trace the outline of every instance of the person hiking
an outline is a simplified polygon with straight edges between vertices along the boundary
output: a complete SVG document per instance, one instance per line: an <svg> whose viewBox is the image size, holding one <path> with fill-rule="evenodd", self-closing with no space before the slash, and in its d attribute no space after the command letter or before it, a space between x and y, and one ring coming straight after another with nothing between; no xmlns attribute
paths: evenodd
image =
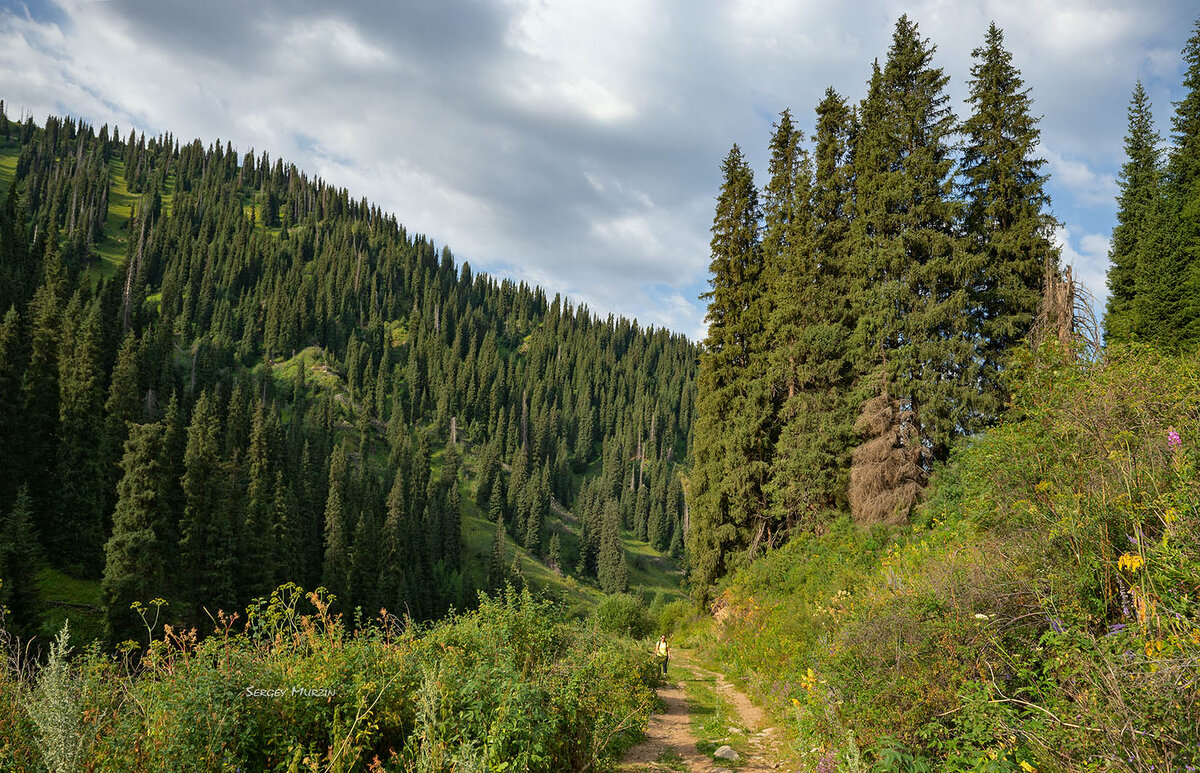
<svg viewBox="0 0 1200 773"><path fill-rule="evenodd" d="M662 661L662 673L665 677L667 673L669 657L669 647L667 643L666 636L662 635L656 646L656 654Z"/></svg>

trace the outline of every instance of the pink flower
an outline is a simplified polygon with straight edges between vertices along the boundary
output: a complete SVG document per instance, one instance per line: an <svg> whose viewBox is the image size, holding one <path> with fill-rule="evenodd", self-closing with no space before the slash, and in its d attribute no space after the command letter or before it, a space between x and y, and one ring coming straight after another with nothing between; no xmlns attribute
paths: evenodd
<svg viewBox="0 0 1200 773"><path fill-rule="evenodd" d="M1168 446L1173 449L1178 448L1181 444L1181 438L1177 431L1172 428L1168 433Z"/></svg>

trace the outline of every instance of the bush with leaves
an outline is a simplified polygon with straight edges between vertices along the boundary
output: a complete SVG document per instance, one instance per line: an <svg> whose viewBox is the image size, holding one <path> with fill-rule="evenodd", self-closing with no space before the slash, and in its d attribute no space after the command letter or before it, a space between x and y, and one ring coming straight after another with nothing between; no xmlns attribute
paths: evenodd
<svg viewBox="0 0 1200 773"><path fill-rule="evenodd" d="M647 609L640 599L630 594L612 594L603 599L595 609L594 617L601 630L635 639L642 639L649 635L653 626L653 620Z"/></svg>

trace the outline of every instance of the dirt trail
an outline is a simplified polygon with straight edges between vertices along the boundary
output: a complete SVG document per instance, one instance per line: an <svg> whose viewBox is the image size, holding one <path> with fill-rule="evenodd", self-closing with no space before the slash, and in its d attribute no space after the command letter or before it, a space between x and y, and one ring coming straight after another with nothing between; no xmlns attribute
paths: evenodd
<svg viewBox="0 0 1200 773"><path fill-rule="evenodd" d="M717 763L709 756L698 751L696 738L691 730L688 706L683 682L669 682L657 692L666 705L665 713L652 715L646 731L646 741L628 751L618 769L630 773L641 773L649 771L683 771L698 773L735 769ZM749 752L734 764L739 771L773 771L785 769L778 762L778 741L776 728L765 726L765 714L721 674L699 667L680 653L673 655L673 664L689 672L696 678L714 678L718 694L737 711L740 725L745 728Z"/></svg>

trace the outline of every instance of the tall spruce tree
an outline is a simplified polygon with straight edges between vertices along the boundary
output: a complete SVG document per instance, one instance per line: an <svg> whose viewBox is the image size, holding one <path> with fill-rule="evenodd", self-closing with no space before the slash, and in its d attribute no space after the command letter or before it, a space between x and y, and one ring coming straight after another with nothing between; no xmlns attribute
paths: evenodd
<svg viewBox="0 0 1200 773"><path fill-rule="evenodd" d="M354 528L354 536L351 558L350 589L355 606L360 607L363 613L372 616L379 612L383 604L379 591L379 584L381 563L379 550L382 528L374 507L365 507L360 513Z"/></svg>
<svg viewBox="0 0 1200 773"><path fill-rule="evenodd" d="M118 485L118 497L113 517L112 535L105 545L105 566L102 585L105 613L106 638L112 643L139 636L143 631L141 618L131 608L133 601L148 605L152 599L165 596L165 561L167 555L157 530L160 523L161 469L163 428L161 424L130 424L121 465L123 475Z"/></svg>
<svg viewBox="0 0 1200 773"><path fill-rule="evenodd" d="M773 521L777 528L816 527L844 493L843 458L847 452L851 417L847 395L852 374L846 354L846 295L841 289L846 247L836 233L849 213L849 178L845 170L848 110L836 94L828 93L818 112L818 178L813 180L813 166L804 150L795 151L787 167L780 164L781 155L772 153L772 179L786 173L792 178L791 229L777 264L781 267L767 291L772 298L770 380L779 412L770 480L766 487ZM782 147L778 135L772 147ZM823 221L814 207L821 206ZM772 218L767 207L768 230Z"/></svg>
<svg viewBox="0 0 1200 773"><path fill-rule="evenodd" d="M37 588L37 574L43 564L43 554L37 541L33 523L32 503L27 487L21 486L9 507L0 507L0 609L4 610L4 628L18 636L27 637L35 635L41 604Z"/></svg>
<svg viewBox="0 0 1200 773"><path fill-rule="evenodd" d="M23 374L22 389L25 443L23 481L27 482L35 516L35 524L43 545L49 544L55 528L51 518L56 511L53 493L57 436L60 420L58 383L61 315L66 282L56 230L52 228L45 238L42 282L36 290L27 310L30 329L30 356Z"/></svg>
<svg viewBox="0 0 1200 773"><path fill-rule="evenodd" d="M344 444L339 444L334 450L329 462L329 483L324 515L324 557L322 569L322 585L336 597L341 611L348 611L350 602L349 591L351 562L349 524L347 515L346 494L348 475L348 462Z"/></svg>
<svg viewBox="0 0 1200 773"><path fill-rule="evenodd" d="M102 407L104 403L103 377L100 371L100 333L99 304L94 302L84 305L78 292L66 309L59 365L59 402L60 410L55 481L56 526L46 541L60 565L81 576L98 578L103 570L104 524L106 497L96 483L104 479L101 463Z"/></svg>
<svg viewBox="0 0 1200 773"><path fill-rule="evenodd" d="M760 209L752 172L739 147L735 144L721 166L724 180L717 202L711 239L710 290L701 297L709 301L707 314L708 332L700 358L694 439L695 463L692 475L692 517L688 548L694 586L700 600L704 600L713 581L725 571L733 555L745 551L765 522L763 486L768 470L768 440L760 431L766 412L767 386L761 372L765 325L761 281L763 262L760 235Z"/></svg>
<svg viewBox="0 0 1200 773"><path fill-rule="evenodd" d="M10 307L0 322L0 437L15 437L21 422L21 371L23 360L20 343L20 319L15 307ZM0 508L12 502L20 484L23 460L17 454L5 454L0 460Z"/></svg>
<svg viewBox="0 0 1200 773"><path fill-rule="evenodd" d="M1152 340L1171 348L1193 347L1200 338L1200 17L1193 24L1193 32L1182 52L1185 67L1183 81L1184 97L1176 103L1172 123L1173 146L1168 157L1164 182L1166 223L1158 223L1158 232L1165 234L1166 264L1159 267L1150 302L1143 305L1139 316L1147 320L1155 314L1166 322Z"/></svg>
<svg viewBox="0 0 1200 773"><path fill-rule="evenodd" d="M930 444L935 458L945 458L952 443L978 409L978 368L970 326L967 260L957 230L961 205L953 196L953 134L957 125L944 90L949 78L932 63L935 47L919 35L918 26L904 15L897 21L885 66L874 70L853 151L856 174L854 236L858 334L862 362L873 362L887 373L887 393L902 401L915 418L923 442Z"/></svg>
<svg viewBox="0 0 1200 773"><path fill-rule="evenodd" d="M406 516L403 468L397 467L387 499L382 541L383 552L378 586L381 603L396 615L404 611L406 572L411 560L408 547L408 535L411 527Z"/></svg>
<svg viewBox="0 0 1200 773"><path fill-rule="evenodd" d="M268 459L268 443L267 408L261 399L255 399L247 457L248 469L248 480L243 521L239 530L238 571L238 592L242 602L267 595L274 589L277 571L274 561L277 551L272 520L274 495L274 482Z"/></svg>
<svg viewBox="0 0 1200 773"><path fill-rule="evenodd" d="M214 403L207 391L202 391L195 404L187 434L183 481L184 508L180 532L180 568L183 574L179 582L182 594L189 603L192 622L202 624L219 610L235 611L236 599L232 574L235 546L233 525L227 506L228 472L223 464L220 446L220 424Z"/></svg>
<svg viewBox="0 0 1200 773"><path fill-rule="evenodd" d="M807 154L803 147L803 133L795 126L790 111L785 109L780 115L769 145L770 157L769 178L762 195L763 233L761 246L763 265L761 283L768 288L774 287L790 269L796 252L807 249L811 222L809 191L811 170L806 168ZM772 321L770 315L772 306L777 299L774 293L769 293L765 310L766 321Z"/></svg>
<svg viewBox="0 0 1200 773"><path fill-rule="evenodd" d="M978 361L979 399L975 410L956 412L961 431L970 433L993 421L1004 406L1006 387L1001 381L1009 353L1026 335L1037 311L1046 272L1058 272L1058 256L1050 238L1055 221L1048 212L1050 201L1045 189L1044 160L1035 156L1040 134L1027 88L1003 43L1003 33L994 23L989 26L983 46L974 49L968 100L973 112L962 126L965 142L960 168L965 206L965 226L970 264L971 313L979 348Z"/></svg>
<svg viewBox="0 0 1200 773"><path fill-rule="evenodd" d="M624 548L621 541L620 528L621 518L617 503L610 499L604 506L598 561L598 580L601 587L606 593L624 593L628 588L628 572Z"/></svg>
<svg viewBox="0 0 1200 773"><path fill-rule="evenodd" d="M490 558L487 575L487 588L494 592L500 590L504 584L506 564L506 541L507 537L504 521L503 509L498 505L499 499L494 491L492 498L492 512L495 516L493 537L490 552Z"/></svg>
<svg viewBox="0 0 1200 773"><path fill-rule="evenodd" d="M102 486L105 498L105 514L111 512L117 497L116 486L122 475L121 466L128 424L139 420L142 407L139 392L138 341L131 332L125 335L121 343L112 375L105 404L105 422L101 442Z"/></svg>
<svg viewBox="0 0 1200 773"><path fill-rule="evenodd" d="M1104 317L1105 340L1109 342L1129 341L1140 331L1136 313L1136 301L1138 293L1138 257L1147 246L1160 193L1161 179L1160 138L1154 126L1150 100L1140 80L1135 86L1127 113L1128 125L1125 141L1126 160L1120 172L1117 219L1112 235L1109 255L1110 265L1107 276L1109 294Z"/></svg>

